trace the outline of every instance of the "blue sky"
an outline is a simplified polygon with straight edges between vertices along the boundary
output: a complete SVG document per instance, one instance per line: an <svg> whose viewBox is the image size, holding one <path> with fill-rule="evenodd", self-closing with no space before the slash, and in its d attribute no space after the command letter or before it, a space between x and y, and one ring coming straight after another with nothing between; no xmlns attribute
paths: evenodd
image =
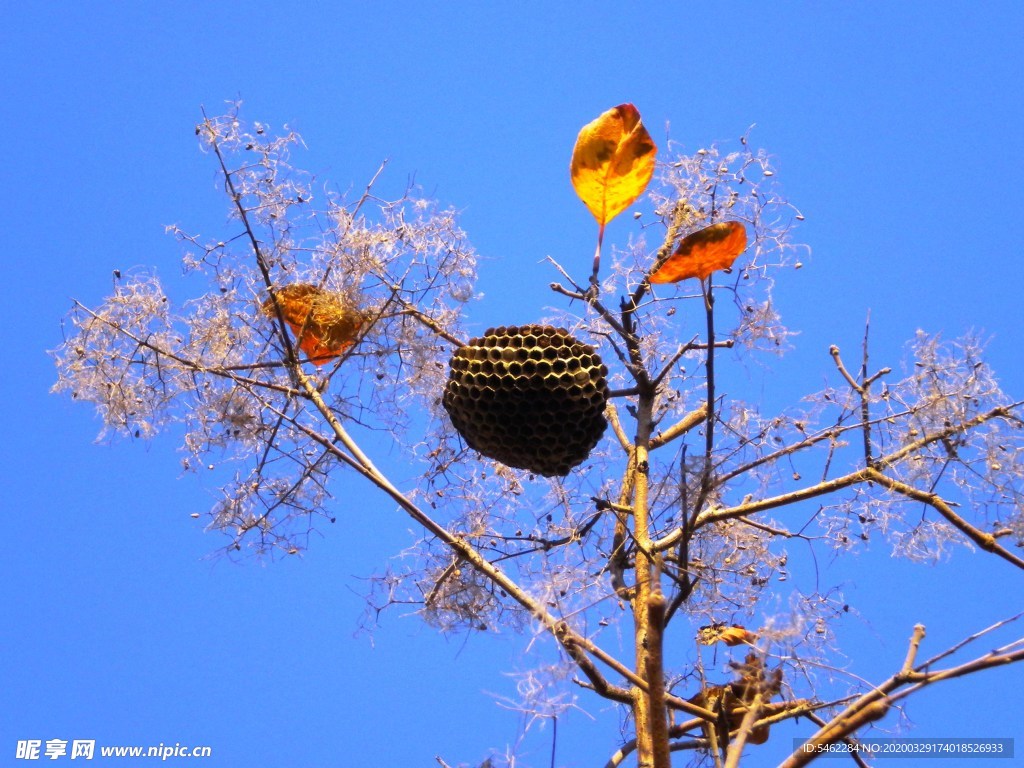
<svg viewBox="0 0 1024 768"><path fill-rule="evenodd" d="M746 132L775 157L781 184L807 218L798 235L813 254L777 288L778 309L797 336L790 356L750 375L768 402L786 402L819 388L829 373L828 344L854 349L871 312L874 360L895 363L918 327L953 337L973 328L990 335L989 358L1010 393L1024 394L1024 368L1019 351L1022 208L1019 203L1024 11L1019 3L529 3L120 3L38 3L5 9L0 40L0 95L6 183L0 193L9 287L1 333L8 363L2 386L8 409L3 481L8 548L1 562L3 621L0 633L0 765L10 764L18 738L94 738L105 744L192 743L213 746L211 765L427 765L477 760L515 738L516 716L497 707L489 693L508 693L524 640L514 635L445 638L395 611L371 637L359 631L364 581L409 543L408 523L368 492L362 519L343 519L299 559L237 565L205 557L220 545L189 513L207 510L214 487L178 474L179 458L172 441L92 443L99 426L89 409L47 394L56 374L46 351L60 343L60 321L73 297L95 304L111 289L111 270L150 265L173 280L181 251L163 227L174 222L213 237L226 219L211 160L197 152L193 130L201 106L215 113L226 100L242 99L247 118L297 128L310 148L298 162L343 189L363 187L384 157L390 159L382 189L400 190L412 176L428 194L462 211L461 223L483 258L475 331L492 325L491 316L554 304L542 258L590 255L594 224L568 184L568 158L579 127L624 100L637 104L656 142L669 136L691 149ZM856 669L879 680L899 664L913 622L929 623L933 651L1020 608L1018 574L963 549L932 570L890 562L883 543L834 572L862 600L865 616L846 629L848 642L871 648ZM1017 705L976 707L1018 692L1024 673L1013 668L958 683L909 705L920 736L1024 736ZM598 721L575 715L559 725L559 765L600 765L618 744L601 705L590 701ZM547 765L542 738L522 764ZM615 222L605 239L625 242L629 224Z"/></svg>

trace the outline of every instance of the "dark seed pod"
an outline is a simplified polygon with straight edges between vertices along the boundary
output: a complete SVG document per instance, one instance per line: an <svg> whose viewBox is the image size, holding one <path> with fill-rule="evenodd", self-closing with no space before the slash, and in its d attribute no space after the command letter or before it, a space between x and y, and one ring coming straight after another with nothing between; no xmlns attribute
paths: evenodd
<svg viewBox="0 0 1024 768"><path fill-rule="evenodd" d="M470 447L499 462L546 476L563 476L586 459L607 428L604 410L608 395L605 367L594 349L571 336L565 329L542 325L495 327L457 350L449 362L450 375L442 401L454 425Z"/></svg>

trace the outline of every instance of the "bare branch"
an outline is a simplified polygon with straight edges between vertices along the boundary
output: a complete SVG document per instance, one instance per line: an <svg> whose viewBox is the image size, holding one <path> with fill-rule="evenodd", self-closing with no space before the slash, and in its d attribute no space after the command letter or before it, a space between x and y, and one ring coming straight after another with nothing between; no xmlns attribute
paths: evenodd
<svg viewBox="0 0 1024 768"><path fill-rule="evenodd" d="M928 505L936 510L950 523L984 551L995 554L1019 568L1024 569L1024 560L1010 552L1000 545L994 535L984 532L971 525L959 515L955 513L946 501L936 494L919 490L892 478L873 468L867 468L867 479L872 480L895 492Z"/></svg>

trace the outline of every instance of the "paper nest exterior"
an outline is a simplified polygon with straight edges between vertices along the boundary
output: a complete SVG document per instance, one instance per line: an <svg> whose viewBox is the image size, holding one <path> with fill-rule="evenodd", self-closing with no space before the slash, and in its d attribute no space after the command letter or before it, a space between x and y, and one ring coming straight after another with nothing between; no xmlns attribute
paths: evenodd
<svg viewBox="0 0 1024 768"><path fill-rule="evenodd" d="M586 459L607 428L604 410L608 395L606 368L594 349L571 336L565 329L542 325L494 327L457 350L450 361L450 374L442 401L454 425L470 447L499 462L545 476L563 476Z"/></svg>

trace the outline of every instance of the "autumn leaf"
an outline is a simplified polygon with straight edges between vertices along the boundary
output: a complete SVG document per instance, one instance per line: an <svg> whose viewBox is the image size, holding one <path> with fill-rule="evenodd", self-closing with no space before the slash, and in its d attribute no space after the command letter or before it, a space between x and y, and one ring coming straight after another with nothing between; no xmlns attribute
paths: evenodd
<svg viewBox="0 0 1024 768"><path fill-rule="evenodd" d="M759 694L762 700L761 707L766 708L771 699L780 692L782 681L782 669L766 670L762 658L750 652L742 664L730 664L738 674L738 679L728 684L706 686L688 701L710 710L727 722L730 731L740 728L748 709ZM764 744L769 738L769 726L765 725L749 730L746 741L752 744ZM736 629L744 631L742 627L718 624L700 628L699 634L711 630L718 632L724 629ZM712 735L706 722L702 727L707 738ZM718 733L718 738L724 735L727 742L730 735ZM762 708L761 716L768 713Z"/></svg>
<svg viewBox="0 0 1024 768"><path fill-rule="evenodd" d="M325 291L311 284L299 283L283 287L276 292L283 318L298 340L298 346L317 367L343 354L355 343L359 332L367 321L367 316L352 306L343 295ZM261 306L263 313L272 318L277 317L273 299L268 297Z"/></svg>
<svg viewBox="0 0 1024 768"><path fill-rule="evenodd" d="M688 700L691 703L711 711L727 722L730 731L736 730L741 726L746 712L746 708L749 702L743 700L734 692L732 684L725 686L709 686ZM747 743L758 745L765 743L769 736L769 725L751 729L746 739ZM702 727L705 737L711 740L712 736L710 726L703 722ZM714 738L721 738L723 734L716 733ZM724 734L727 742L729 734Z"/></svg>
<svg viewBox="0 0 1024 768"><path fill-rule="evenodd" d="M572 183L577 193L602 227L633 203L645 190L653 174L657 149L641 120L639 112L634 105L626 103L607 111L581 129L574 148L570 167Z"/></svg>
<svg viewBox="0 0 1024 768"><path fill-rule="evenodd" d="M697 231L684 238L674 252L649 278L650 283L674 283L694 276L704 281L715 270L728 269L747 246L746 228L738 221L728 221L714 224Z"/></svg>
<svg viewBox="0 0 1024 768"><path fill-rule="evenodd" d="M714 624L702 627L698 630L698 639L701 644L711 645L717 642L722 642L731 647L736 645L753 643L757 638L757 634L737 625Z"/></svg>

